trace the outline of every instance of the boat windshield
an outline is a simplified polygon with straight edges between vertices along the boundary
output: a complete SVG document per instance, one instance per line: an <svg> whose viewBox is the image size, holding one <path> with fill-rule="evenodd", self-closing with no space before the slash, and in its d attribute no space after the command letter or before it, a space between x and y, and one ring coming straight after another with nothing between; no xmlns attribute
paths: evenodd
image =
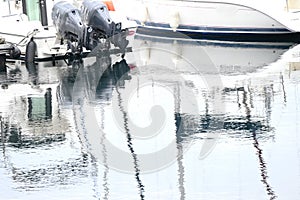
<svg viewBox="0 0 300 200"><path fill-rule="evenodd" d="M21 14L22 12L22 4L20 0L0 0L0 6L1 10L0 15L2 17L14 15Z"/></svg>

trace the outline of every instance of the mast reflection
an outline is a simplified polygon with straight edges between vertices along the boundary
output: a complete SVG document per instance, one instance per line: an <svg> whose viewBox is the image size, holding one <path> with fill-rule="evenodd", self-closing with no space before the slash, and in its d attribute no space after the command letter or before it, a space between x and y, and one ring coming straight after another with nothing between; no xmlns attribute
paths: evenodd
<svg viewBox="0 0 300 200"><path fill-rule="evenodd" d="M183 141L182 136L184 133L184 129L182 124L181 123L183 122L181 117L180 110L180 88L177 83L174 89L175 109L175 116L176 136L176 146L178 154L177 155L178 175L178 181L179 185L178 187L180 195L180 200L184 200L186 194L184 182L185 182L185 176L184 178L185 173L185 169L183 163L183 153L184 155L183 148Z"/></svg>
<svg viewBox="0 0 300 200"><path fill-rule="evenodd" d="M109 56L101 55L101 57L96 56L96 61L89 65L85 63L83 75L84 79L81 83L85 88L83 89L84 93L79 95L85 95L89 97L94 102L99 105L101 118L100 124L101 128L104 128L104 110L103 106L111 101L112 97L113 91L115 91L117 96L119 111L120 110L122 114L123 124L125 131L127 141L126 142L128 148L133 160L133 165L135 173L135 177L139 191L140 199L145 199L144 193L145 191L145 187L142 181L140 174L140 170L139 161L134 149L133 145L133 141L128 124L128 114L123 106L123 100L121 94L120 89L125 86L125 81L132 79L128 73L130 69L125 59L115 63L114 65L110 66L111 60ZM110 169L108 163L107 164L108 159L107 148L105 144L106 134L102 134L99 141L101 146L102 156L103 156L102 160L104 168L102 179L103 192L102 199L109 199L109 190L110 192L108 176ZM69 91L73 88L69 81L65 81L62 83L68 83L65 85L61 85L59 89L63 91L67 94L73 94ZM88 139L85 132L83 135L83 141L88 143ZM76 63L76 70L84 66L80 63ZM84 117L85 113L81 113L82 117ZM64 99L73 99L71 97ZM98 81L97 77L101 77ZM86 127L80 127L84 129Z"/></svg>
<svg viewBox="0 0 300 200"><path fill-rule="evenodd" d="M263 156L263 151L259 144L257 137L257 131L259 131L255 125L254 127L252 123L251 122L251 110L247 102L247 96L248 98L247 91L243 91L243 101L242 101L245 108L246 114L247 124L247 128L252 134L254 148L256 149L258 157L261 173L262 180L260 181L265 185L268 196L269 194L270 199L274 199L277 198L277 197L268 180L267 164L264 159Z"/></svg>
<svg viewBox="0 0 300 200"><path fill-rule="evenodd" d="M123 102L119 88L120 86L124 86L124 81L128 78L127 74L130 69L125 60L122 61L120 65L116 65L113 67L114 81L114 82L116 86L116 90L118 97L118 105L123 116L125 133L127 138L127 145L132 156L134 165L135 172L135 176L138 186L141 200L145 199L144 193L145 191L145 187L142 182L140 175L139 161L137 155L134 150L132 140L132 138L128 124L128 114L124 108L122 104Z"/></svg>

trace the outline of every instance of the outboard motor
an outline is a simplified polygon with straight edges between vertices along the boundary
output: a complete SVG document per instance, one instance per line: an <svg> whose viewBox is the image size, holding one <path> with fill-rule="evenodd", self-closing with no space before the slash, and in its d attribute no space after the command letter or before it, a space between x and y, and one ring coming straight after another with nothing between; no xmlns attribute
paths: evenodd
<svg viewBox="0 0 300 200"><path fill-rule="evenodd" d="M98 0L84 0L82 4L81 11L81 17L83 22L88 26L87 31L85 44L86 48L90 50L96 47L100 39L104 38L105 39L109 39L116 46L124 50L128 44L128 42L126 39L127 31L121 29L121 23L116 23L112 21L109 14L108 9L105 4Z"/></svg>
<svg viewBox="0 0 300 200"><path fill-rule="evenodd" d="M52 12L52 19L57 31L60 38L62 39L66 39L69 41L73 42L77 42L79 43L77 44L82 46L84 41L85 27L81 20L80 13L79 9L78 9L73 5L68 2L64 1L61 1L56 3L53 7Z"/></svg>

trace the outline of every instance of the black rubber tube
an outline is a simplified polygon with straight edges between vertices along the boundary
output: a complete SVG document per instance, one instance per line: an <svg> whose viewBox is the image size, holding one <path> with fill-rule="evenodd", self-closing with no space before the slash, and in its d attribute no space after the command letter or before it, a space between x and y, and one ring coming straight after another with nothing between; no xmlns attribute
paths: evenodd
<svg viewBox="0 0 300 200"><path fill-rule="evenodd" d="M25 62L33 62L35 61L35 57L37 48L37 46L34 40L33 39L32 37L31 39L28 43L26 47L25 60Z"/></svg>
<svg viewBox="0 0 300 200"><path fill-rule="evenodd" d="M5 54L1 54L0 57L0 73L3 72L7 72L6 65L6 58Z"/></svg>

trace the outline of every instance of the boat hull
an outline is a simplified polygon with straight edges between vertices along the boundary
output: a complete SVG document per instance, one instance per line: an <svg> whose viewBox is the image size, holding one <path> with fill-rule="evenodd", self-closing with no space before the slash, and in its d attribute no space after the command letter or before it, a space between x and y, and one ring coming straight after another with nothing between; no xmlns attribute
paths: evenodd
<svg viewBox="0 0 300 200"><path fill-rule="evenodd" d="M235 3L228 1L202 1L198 0L192 1L177 1L171 0L155 1L143 1L131 0L132 7L124 5L121 1L116 0L116 4L123 9L128 19L136 22L140 27L139 31L157 36L163 35L165 36L172 35L172 32L177 32L185 34L194 39L228 40L249 42L253 41L272 42L278 41L289 42L296 42L300 41L300 13L289 13L282 10L272 13L268 11L264 12L264 7L256 8L246 5ZM294 24L299 22L299 26ZM299 31L294 27L298 27ZM291 21L295 22L293 25Z"/></svg>
<svg viewBox="0 0 300 200"><path fill-rule="evenodd" d="M231 41L242 42L289 42L300 43L300 32L276 33L271 34L269 33L239 33L217 32L201 32L185 30L178 30L175 32L170 30L153 27L145 27L141 26L137 28L137 33L141 34L154 36L159 37L185 38L187 37L192 39L207 40Z"/></svg>

